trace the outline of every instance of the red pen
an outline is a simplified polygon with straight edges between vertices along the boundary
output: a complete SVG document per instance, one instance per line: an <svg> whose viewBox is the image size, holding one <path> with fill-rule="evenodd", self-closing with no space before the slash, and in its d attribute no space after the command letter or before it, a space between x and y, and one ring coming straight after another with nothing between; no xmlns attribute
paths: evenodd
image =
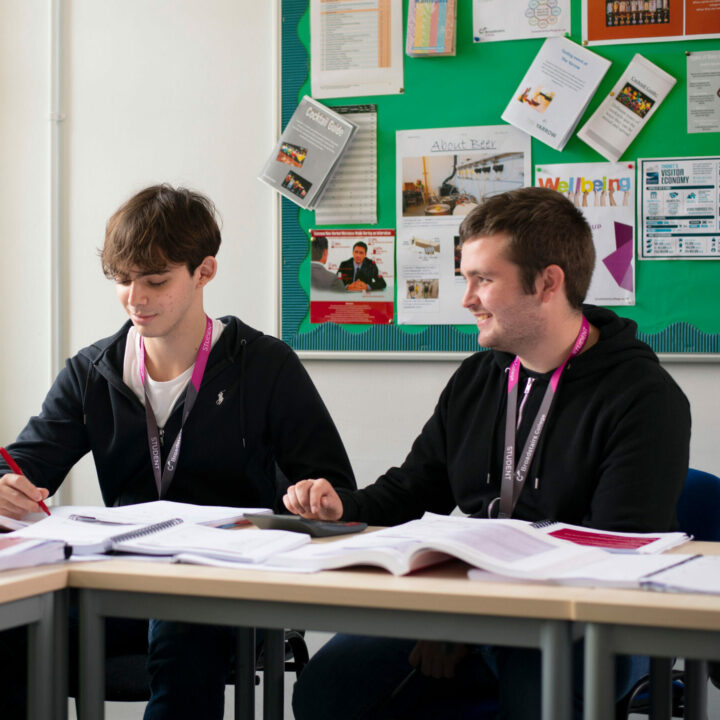
<svg viewBox="0 0 720 720"><path fill-rule="evenodd" d="M13 473L20 475L24 475L21 469L13 459L4 447L0 447L0 454L5 461L9 466ZM50 512L45 503L41 499L38 504L42 511L49 516Z"/></svg>

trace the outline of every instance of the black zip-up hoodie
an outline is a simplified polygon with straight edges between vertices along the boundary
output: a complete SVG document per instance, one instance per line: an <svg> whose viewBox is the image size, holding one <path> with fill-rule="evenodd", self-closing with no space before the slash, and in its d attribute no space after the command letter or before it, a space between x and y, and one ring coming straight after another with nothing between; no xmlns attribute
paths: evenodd
<svg viewBox="0 0 720 720"><path fill-rule="evenodd" d="M675 508L688 468L690 416L688 401L647 345L636 338L636 324L604 309L584 305L585 317L600 330L599 342L567 364L513 517L533 521L547 519L617 531L670 531L676 528ZM491 351L476 353L462 363L445 388L434 411L401 467L392 468L372 485L356 492L340 490L345 519L360 519L378 525L394 525L420 516L426 511L450 513L456 505L465 513L486 518L489 503L500 495L502 450L507 402L507 369L514 357L506 353ZM550 374L537 376L524 411L516 447L516 459L537 411ZM520 379L520 397L528 374L523 372Z"/></svg>
<svg viewBox="0 0 720 720"><path fill-rule="evenodd" d="M326 476L335 486L353 490L356 486L350 462L335 426L314 385L294 352L284 343L247 326L235 317L224 317L226 327L210 353L198 398L185 424L176 474L165 499L199 504L282 508L281 498L287 484L309 477ZM32 418L8 450L32 482L55 492L72 466L88 451L92 451L105 504L122 505L158 499L151 466L144 406L121 378L129 322L119 332L86 348L67 361L45 399L40 415ZM184 394L174 408L164 428L163 463L180 427ZM0 462L0 476L10 470Z"/></svg>

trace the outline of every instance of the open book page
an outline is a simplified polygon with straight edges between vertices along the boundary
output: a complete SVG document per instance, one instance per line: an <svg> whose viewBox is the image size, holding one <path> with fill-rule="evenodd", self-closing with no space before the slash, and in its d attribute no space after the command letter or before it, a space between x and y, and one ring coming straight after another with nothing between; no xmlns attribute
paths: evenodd
<svg viewBox="0 0 720 720"><path fill-rule="evenodd" d="M609 160L617 162L630 144L656 111L676 82L676 79L637 53L611 91L577 134L577 136Z"/></svg>
<svg viewBox="0 0 720 720"><path fill-rule="evenodd" d="M440 516L427 513L423 518L397 526L335 542L310 546L272 559L274 564L325 569L360 564L378 565L396 574L403 574L453 556L475 566L520 577L545 577L561 567L567 568L579 566L598 556L602 551L578 546L555 539L536 530L527 523L515 520L483 520Z"/></svg>
<svg viewBox="0 0 720 720"><path fill-rule="evenodd" d="M115 507L91 506L61 506L52 509L52 516L67 518L74 516L94 519L102 522L135 525L150 524L178 517L187 523L211 524L228 523L241 519L245 513L271 513L269 508L248 508L225 506L207 506L163 500Z"/></svg>
<svg viewBox="0 0 720 720"><path fill-rule="evenodd" d="M563 37L555 37L545 41L502 115L502 119L558 150L563 149L609 66L611 62Z"/></svg>
<svg viewBox="0 0 720 720"><path fill-rule="evenodd" d="M241 561L251 563L261 563L279 553L286 552L310 542L310 536L306 534L277 530L264 530L246 529L234 531L186 523L182 523L159 532L146 535L115 544L114 550L122 552L156 555L168 555L172 556L182 553L188 553L221 559Z"/></svg>
<svg viewBox="0 0 720 720"><path fill-rule="evenodd" d="M643 587L656 590L710 594L720 594L720 556L711 555L688 557L684 563L673 566L646 579L641 583Z"/></svg>
<svg viewBox="0 0 720 720"><path fill-rule="evenodd" d="M538 581L547 583L589 587L639 588L645 580L659 572L683 562L690 556L680 555L653 555L631 554L618 555L606 553L598 560L571 570L560 570L557 574ZM470 579L486 582L507 582L520 581L520 579L473 568L467 572Z"/></svg>
<svg viewBox="0 0 720 720"><path fill-rule="evenodd" d="M656 533L630 533L599 530L557 522L549 522L541 526L535 525L541 531L557 539L592 547L597 547L613 553L634 553L649 554L662 553L669 549L680 545L690 540L689 536L682 532Z"/></svg>

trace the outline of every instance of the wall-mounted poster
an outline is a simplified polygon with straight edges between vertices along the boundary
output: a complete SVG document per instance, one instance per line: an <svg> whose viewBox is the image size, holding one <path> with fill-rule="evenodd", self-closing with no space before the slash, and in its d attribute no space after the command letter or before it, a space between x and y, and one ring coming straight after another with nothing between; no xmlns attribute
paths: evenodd
<svg viewBox="0 0 720 720"><path fill-rule="evenodd" d="M720 259L720 156L682 157L639 160L640 207L639 212L640 231L638 255L640 259Z"/></svg>
<svg viewBox="0 0 720 720"><path fill-rule="evenodd" d="M570 18L570 0L473 0L473 42L482 42L534 38L560 37L571 32Z"/></svg>
<svg viewBox="0 0 720 720"><path fill-rule="evenodd" d="M530 136L508 125L397 131L397 168L397 315L399 324L470 324L473 317L461 305L465 284L459 270L459 226L466 215L487 197L530 184Z"/></svg>
<svg viewBox="0 0 720 720"><path fill-rule="evenodd" d="M582 0L582 39L587 45L604 44L650 42L679 40L691 38L696 39L720 37L720 3L715 0Z"/></svg>
<svg viewBox="0 0 720 720"><path fill-rule="evenodd" d="M332 322L346 324L388 324L393 322L394 272L394 230L358 229L311 230L310 299L310 323Z"/></svg>
<svg viewBox="0 0 720 720"><path fill-rule="evenodd" d="M582 212L591 227L596 251L596 264L586 302L601 305L635 305L635 248L634 237L635 215L635 174L634 163L577 163L545 165L536 168L535 185L553 189L568 197Z"/></svg>

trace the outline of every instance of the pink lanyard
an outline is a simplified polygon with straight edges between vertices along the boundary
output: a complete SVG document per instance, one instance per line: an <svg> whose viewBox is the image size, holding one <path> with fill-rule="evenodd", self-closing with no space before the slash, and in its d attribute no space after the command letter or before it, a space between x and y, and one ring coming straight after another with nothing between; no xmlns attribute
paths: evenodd
<svg viewBox="0 0 720 720"><path fill-rule="evenodd" d="M146 384L145 352L144 339L140 336L140 348L139 371L145 397L145 404L148 438L152 467L159 498L164 497L175 474L180 448L183 428L197 397L206 367L211 348L213 323L211 319L206 314L206 325L204 337L197 354L193 369L190 383L187 388L180 430L177 435L168 455L164 468L161 473L161 452L160 433L147 391Z"/></svg>
<svg viewBox="0 0 720 720"><path fill-rule="evenodd" d="M504 518L511 517L526 481L532 459L534 455L559 384L561 376L569 360L578 355L586 344L589 334L589 323L583 315L581 328L569 355L566 359L553 373L530 431L516 469L515 464L515 449L518 385L521 360L516 356L510 366L508 376L508 392L507 409L499 517ZM492 508L494 500L489 509L489 515Z"/></svg>

